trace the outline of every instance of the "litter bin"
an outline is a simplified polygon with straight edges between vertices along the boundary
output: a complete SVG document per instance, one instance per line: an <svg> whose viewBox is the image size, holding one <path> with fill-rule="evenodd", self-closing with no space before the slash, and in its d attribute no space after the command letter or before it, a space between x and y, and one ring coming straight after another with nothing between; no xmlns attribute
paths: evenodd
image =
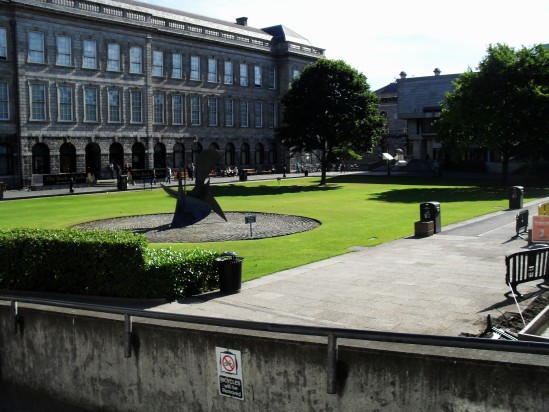
<svg viewBox="0 0 549 412"><path fill-rule="evenodd" d="M523 187L521 186L513 186L510 188L509 195L509 209L521 209L523 206Z"/></svg>
<svg viewBox="0 0 549 412"><path fill-rule="evenodd" d="M309 172L306 168L304 171L304 176L307 177L308 177Z"/></svg>
<svg viewBox="0 0 549 412"><path fill-rule="evenodd" d="M242 264L243 258L237 256L235 252L228 251L223 253L220 257L216 258L216 261L218 265L218 269L220 289L220 293L234 293L239 292L241 288L242 270Z"/></svg>
<svg viewBox="0 0 549 412"><path fill-rule="evenodd" d="M241 170L239 175L240 179L238 180L243 181L247 181L247 170Z"/></svg>
<svg viewBox="0 0 549 412"><path fill-rule="evenodd" d="M433 201L431 202L425 202L420 204L420 222L426 222L433 221L434 225L434 233L440 233L441 229L440 203Z"/></svg>
<svg viewBox="0 0 549 412"><path fill-rule="evenodd" d="M0 200L3 200L5 187L3 182L0 182Z"/></svg>
<svg viewBox="0 0 549 412"><path fill-rule="evenodd" d="M123 191L128 189L128 179L126 175L120 175L118 179L118 189Z"/></svg>

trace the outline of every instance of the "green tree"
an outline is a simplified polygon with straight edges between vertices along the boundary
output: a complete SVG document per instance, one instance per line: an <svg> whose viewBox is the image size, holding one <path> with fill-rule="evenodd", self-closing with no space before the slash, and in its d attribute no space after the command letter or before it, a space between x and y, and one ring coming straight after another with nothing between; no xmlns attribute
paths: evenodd
<svg viewBox="0 0 549 412"><path fill-rule="evenodd" d="M326 184L326 173L328 164L334 157L336 153L351 153L355 151L368 152L377 142L383 129L383 120L379 113L378 105L379 101L378 96L371 91L364 75L340 60L321 59L305 67L300 76L293 81L289 90L281 99L284 109L284 124L277 130L277 134L292 153L303 152L318 152L322 170L321 185Z"/></svg>
<svg viewBox="0 0 549 412"><path fill-rule="evenodd" d="M529 159L540 154L547 146L549 134L549 51L542 45L516 50L506 45L498 44L488 46L487 55L480 63L477 71L468 70L456 79L454 90L446 93L441 116L437 122L438 140L457 157L467 148L473 146L484 148L499 154L502 164L502 183L507 184L510 159L514 157Z"/></svg>

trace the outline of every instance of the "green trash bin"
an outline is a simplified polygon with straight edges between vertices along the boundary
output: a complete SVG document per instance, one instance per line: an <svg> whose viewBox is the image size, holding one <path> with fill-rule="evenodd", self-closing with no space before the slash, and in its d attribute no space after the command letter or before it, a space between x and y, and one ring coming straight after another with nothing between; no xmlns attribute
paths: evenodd
<svg viewBox="0 0 549 412"><path fill-rule="evenodd" d="M216 263L217 261L220 288L220 292L229 294L239 292L241 288L242 272L242 264L243 258L238 257L236 253L227 251L223 253L220 257L216 258Z"/></svg>

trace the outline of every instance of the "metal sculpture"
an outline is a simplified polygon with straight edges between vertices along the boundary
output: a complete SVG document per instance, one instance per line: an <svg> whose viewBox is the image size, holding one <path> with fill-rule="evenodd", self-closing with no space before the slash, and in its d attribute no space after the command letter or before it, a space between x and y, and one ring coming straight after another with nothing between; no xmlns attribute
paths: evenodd
<svg viewBox="0 0 549 412"><path fill-rule="evenodd" d="M182 180L182 173L179 169L178 187L177 191L171 188L161 184L162 188L171 196L177 199L176 207L170 228L180 228L189 226L202 220L208 216L212 210L227 222L227 220L220 206L209 191L210 184L209 177L210 173L222 158L220 154L217 150L211 149L200 152L197 157L196 168L195 185L191 191L187 193L186 188L186 175Z"/></svg>

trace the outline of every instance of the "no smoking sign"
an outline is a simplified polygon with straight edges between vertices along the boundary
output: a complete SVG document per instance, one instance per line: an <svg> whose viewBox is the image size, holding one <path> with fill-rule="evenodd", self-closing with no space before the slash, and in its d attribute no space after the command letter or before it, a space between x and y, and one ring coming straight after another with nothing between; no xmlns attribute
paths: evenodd
<svg viewBox="0 0 549 412"><path fill-rule="evenodd" d="M242 400L244 400L243 391L241 360L241 352L237 350L225 348L216 347L216 360L219 382L219 391L220 395L226 396Z"/></svg>

